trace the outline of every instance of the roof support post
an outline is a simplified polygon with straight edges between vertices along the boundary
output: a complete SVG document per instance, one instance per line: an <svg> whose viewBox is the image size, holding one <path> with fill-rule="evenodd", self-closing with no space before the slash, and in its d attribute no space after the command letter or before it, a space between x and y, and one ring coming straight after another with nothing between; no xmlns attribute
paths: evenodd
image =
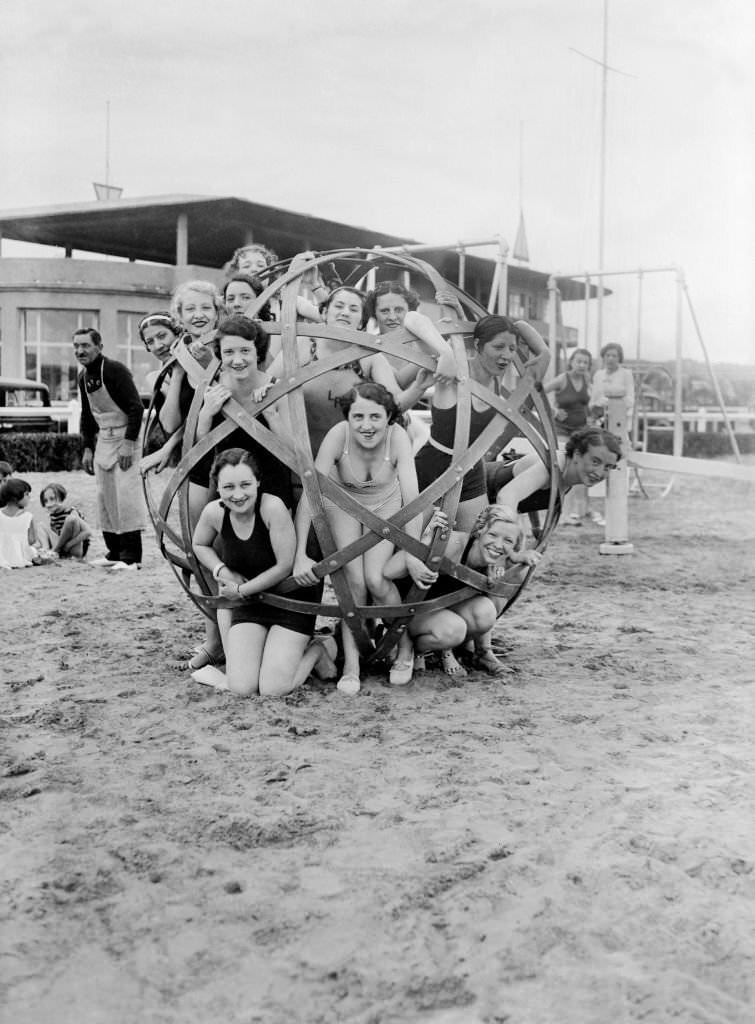
<svg viewBox="0 0 755 1024"><path fill-rule="evenodd" d="M548 345L550 353L550 361L545 376L546 381L552 380L557 371L558 353L558 334L557 330L558 308L558 285L555 275L550 275L548 279Z"/></svg>
<svg viewBox="0 0 755 1024"><path fill-rule="evenodd" d="M507 316L508 312L508 258L509 248L507 242L502 238L498 238L499 248L500 272L498 282L498 291L497 302L499 315Z"/></svg>
<svg viewBox="0 0 755 1024"><path fill-rule="evenodd" d="M188 217L187 213L183 212L178 214L176 225L176 266L183 267L188 265Z"/></svg>
<svg viewBox="0 0 755 1024"><path fill-rule="evenodd" d="M683 350L682 333L683 291L681 270L677 268L676 275L676 319L675 342L675 379L674 402L673 446L672 450L675 458L683 455L683 427L682 414L683 392Z"/></svg>

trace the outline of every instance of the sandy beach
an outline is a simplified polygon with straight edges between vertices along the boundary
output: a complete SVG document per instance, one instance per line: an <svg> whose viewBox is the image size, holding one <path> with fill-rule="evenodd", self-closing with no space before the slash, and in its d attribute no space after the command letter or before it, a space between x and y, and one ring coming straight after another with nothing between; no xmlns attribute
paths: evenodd
<svg viewBox="0 0 755 1024"><path fill-rule="evenodd" d="M598 527L559 528L532 583L498 625L495 642L511 671L502 681L475 674L459 681L429 671L400 691L371 676L357 697L344 697L329 683L311 682L285 700L243 700L202 688L171 666L201 638L201 619L146 532L143 570L116 574L70 561L2 574L3 633L0 784L3 869L0 939L0 1020L6 1024L334 1024L605 1024L609 1022L744 1024L755 1019L755 802L753 786L755 487L679 476L664 500L630 499L632 556L603 557ZM34 485L36 513L40 484L58 478L93 522L93 481L83 474L21 474ZM105 551L98 533L89 557Z"/></svg>

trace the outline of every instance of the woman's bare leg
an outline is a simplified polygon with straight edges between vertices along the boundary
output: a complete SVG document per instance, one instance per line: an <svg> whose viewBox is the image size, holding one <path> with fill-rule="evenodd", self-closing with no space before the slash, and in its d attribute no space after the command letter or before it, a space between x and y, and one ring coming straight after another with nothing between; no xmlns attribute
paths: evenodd
<svg viewBox="0 0 755 1024"><path fill-rule="evenodd" d="M283 696L291 692L307 679L316 663L320 658L322 649L320 645L311 641L311 637L282 626L274 625L269 629L264 648L259 676L259 693L263 696Z"/></svg>
<svg viewBox="0 0 755 1024"><path fill-rule="evenodd" d="M229 691L245 696L258 692L261 666L268 632L267 628L256 623L237 623L229 629L227 640L226 657L226 676Z"/></svg>

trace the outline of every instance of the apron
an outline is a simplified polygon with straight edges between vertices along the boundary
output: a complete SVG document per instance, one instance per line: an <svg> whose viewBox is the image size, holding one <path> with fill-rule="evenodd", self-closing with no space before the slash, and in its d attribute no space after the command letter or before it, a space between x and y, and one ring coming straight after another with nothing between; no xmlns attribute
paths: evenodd
<svg viewBox="0 0 755 1024"><path fill-rule="evenodd" d="M97 490L97 524L100 530L117 534L127 533L143 529L145 520L141 479L138 466L138 453L135 449L132 465L128 470L121 470L118 465L118 450L125 436L128 418L110 396L103 379L102 387L87 395L92 414L99 427L94 454L94 467Z"/></svg>

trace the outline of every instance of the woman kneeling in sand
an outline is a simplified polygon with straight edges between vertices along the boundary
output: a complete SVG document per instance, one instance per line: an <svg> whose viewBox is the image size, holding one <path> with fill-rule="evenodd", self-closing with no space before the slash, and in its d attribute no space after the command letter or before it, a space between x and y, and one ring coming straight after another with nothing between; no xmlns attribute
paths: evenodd
<svg viewBox="0 0 755 1024"><path fill-rule="evenodd" d="M197 557L218 582L220 597L243 598L245 602L230 609L219 609L217 617L226 657L226 674L209 665L192 672L193 680L246 696L253 694L281 696L289 693L305 680L316 664L322 675L331 675L335 669L324 647L312 640L315 616L287 611L255 600L256 595L271 590L291 573L296 544L291 514L278 496L260 491L259 471L251 453L235 447L218 454L210 471L220 498L205 505L194 533L193 547Z"/></svg>
<svg viewBox="0 0 755 1024"><path fill-rule="evenodd" d="M508 597L480 593L445 608L416 615L409 623L408 630L413 639L416 652L440 651L444 670L450 675L467 674L454 657L453 649L472 639L475 649L474 666L496 675L503 669L490 646L490 633ZM523 550L524 536L516 514L507 506L492 504L481 510L470 533L452 531L444 554L450 561L484 573L492 584L519 583L528 568L537 564L542 556L534 550ZM427 591L424 600L430 600L459 591L467 585L453 577L436 574L436 580ZM436 508L422 535L422 543L430 544L436 529L446 532L449 528L447 514ZM384 570L387 578L392 579L407 575L405 552L398 552L389 561Z"/></svg>

